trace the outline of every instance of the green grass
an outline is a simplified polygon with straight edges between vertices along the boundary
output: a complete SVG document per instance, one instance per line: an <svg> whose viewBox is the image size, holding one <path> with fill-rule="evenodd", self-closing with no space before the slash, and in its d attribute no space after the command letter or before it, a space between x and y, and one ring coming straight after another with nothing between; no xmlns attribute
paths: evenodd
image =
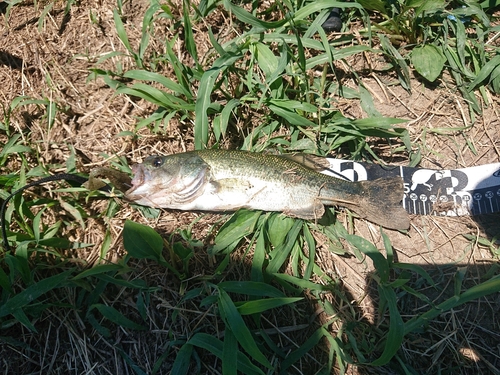
<svg viewBox="0 0 500 375"><path fill-rule="evenodd" d="M403 348L406 338L425 330L430 321L469 302L500 291L500 279L494 265L475 286L463 285L464 275L459 269L454 278L454 294L435 305L419 288L438 288L438 282L422 266L396 262L390 238L381 231L385 247L383 253L367 239L355 235L336 220L332 209L317 223L288 218L278 214L240 210L212 228L213 243L209 246L194 238L191 227L160 235L150 227L131 221L123 222L123 240L126 253L116 264L105 261L112 249L110 226L105 233L98 266L86 269L67 261L66 253L85 249L91 244L69 241L66 234L85 225L89 217L86 206L95 200L105 200L105 209L92 215L108 223L122 204L104 194L62 184L51 197L43 190L29 199L17 195L7 210L8 239L16 251L1 253L0 337L6 343L19 338L3 335L20 324L29 332L37 332L37 322L55 310L73 312L100 337L111 343L117 327L130 331L149 330L151 302L160 286L148 284L139 267L146 265L166 270L181 294L176 311L195 307L218 323L218 336L209 323L181 335L173 332L162 356L156 358L152 373L159 372L163 362L174 356L172 374L187 374L202 367L200 357L218 358L222 374L262 374L300 372L295 366L322 351L318 372L327 374L334 365L340 374L350 366L371 367L388 366L403 374L417 373L405 359ZM490 24L489 5L468 1L454 7L443 1L415 1L386 3L381 1L342 3L321 0L310 2L274 2L270 8L248 10L228 1L202 1L198 7L184 0L181 13L173 9L174 4L153 2L145 13L138 45L131 44L125 28L121 2L113 14L114 25L125 50L104 55L91 71L88 80L100 80L120 94L152 103L156 109L149 117L138 120L133 132L122 132L119 136L140 139L145 130L158 137L166 134L169 120L175 119L191 127L195 149L225 147L236 139L238 148L255 151L302 152L326 155L334 151L352 159L381 160L370 147L369 139L380 138L392 145L391 157L397 156L416 166L421 159L402 119L382 117L377 111L372 98L355 69L343 73L352 76L358 88L346 87L338 77L336 64L367 53L384 56L387 74L394 76L405 89L410 90L412 72L426 85L441 84L454 87L468 102L471 115L481 113L480 96L488 104L488 93L498 94L500 85L498 48L487 43L490 34L499 30ZM49 132L61 107L53 101L19 97L4 108L0 131L6 141L0 151L0 197L53 170L77 171L75 150L65 164L41 164L36 141L12 126L11 117L24 106L36 106L43 114L40 121ZM380 321L376 327L362 321L340 281L323 270L316 257L317 233L322 234L330 251L373 263ZM293 312L301 316L305 296L316 303L329 318L314 328L300 344L284 349L266 330L268 316ZM208 38L211 44L208 56L200 56L192 27L215 12L224 12L239 34L228 40L218 40L208 25ZM345 21L362 20L359 39L347 33L330 40L320 26L332 6L346 7ZM172 40L162 40L163 50L149 45L158 39L156 24L160 19L174 19L181 27ZM348 119L336 106L335 98L360 101L367 119ZM202 276L192 273L192 264L198 251L205 251L217 265ZM235 254L252 254L240 280L231 273ZM402 302L411 298L424 306L410 318L402 315ZM470 240L488 248L498 260L498 245L491 239L471 236ZM180 60L172 48L177 38L182 38L190 63ZM114 346L135 373L147 373L127 353ZM160 211L137 207L146 218L157 218ZM113 167L128 172L127 160L115 158ZM136 66L124 72L119 58L130 58ZM112 59L118 62L113 70L101 68ZM173 74L166 78L160 70L167 65ZM133 296L128 300L109 297L123 293ZM342 301L332 304L330 296Z"/></svg>

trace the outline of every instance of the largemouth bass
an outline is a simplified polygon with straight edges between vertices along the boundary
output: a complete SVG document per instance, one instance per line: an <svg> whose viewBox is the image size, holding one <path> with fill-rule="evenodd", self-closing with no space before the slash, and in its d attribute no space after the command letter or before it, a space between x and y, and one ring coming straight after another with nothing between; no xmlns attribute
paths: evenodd
<svg viewBox="0 0 500 375"><path fill-rule="evenodd" d="M126 192L126 197L137 204L153 207L186 210L217 211L234 211L241 208L269 211L279 211L289 216L311 220L320 219L325 211L324 205L335 205L349 208L362 218L391 229L407 229L409 225L409 216L400 203L403 197L403 181L400 177L370 181L350 182L322 174L315 170L314 163L303 162L299 162L292 157L263 154L241 151L215 150L202 150L163 156L153 156L146 158L143 163L133 165L132 170L134 175L132 182L133 187Z"/></svg>

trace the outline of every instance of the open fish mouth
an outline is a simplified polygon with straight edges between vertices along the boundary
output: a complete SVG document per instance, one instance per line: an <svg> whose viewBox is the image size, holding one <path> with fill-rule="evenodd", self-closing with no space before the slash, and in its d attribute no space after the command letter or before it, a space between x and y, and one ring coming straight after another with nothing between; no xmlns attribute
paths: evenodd
<svg viewBox="0 0 500 375"><path fill-rule="evenodd" d="M132 193L143 185L145 181L145 177L144 168L139 164L134 164L132 167L133 178L131 181L132 187L126 192L126 196L127 195L133 194Z"/></svg>

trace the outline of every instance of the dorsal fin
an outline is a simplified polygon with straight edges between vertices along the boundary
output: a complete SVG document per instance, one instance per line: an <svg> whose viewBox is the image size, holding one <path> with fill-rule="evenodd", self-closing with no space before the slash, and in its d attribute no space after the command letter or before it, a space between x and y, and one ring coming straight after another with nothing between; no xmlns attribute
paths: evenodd
<svg viewBox="0 0 500 375"><path fill-rule="evenodd" d="M294 153L292 154L283 154L279 156L293 161L305 167L313 170L319 172L323 171L331 167L329 161L325 158L314 155L302 153Z"/></svg>

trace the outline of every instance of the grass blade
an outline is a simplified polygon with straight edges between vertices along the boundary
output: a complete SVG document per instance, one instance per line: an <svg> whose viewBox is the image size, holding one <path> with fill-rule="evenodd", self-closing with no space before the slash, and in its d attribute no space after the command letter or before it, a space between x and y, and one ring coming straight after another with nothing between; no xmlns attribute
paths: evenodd
<svg viewBox="0 0 500 375"><path fill-rule="evenodd" d="M304 344L303 344L297 349L289 353L285 360L281 364L281 374L287 374L286 370L310 351L313 347L317 345L324 336L323 332L324 332L322 327L317 330L308 338Z"/></svg>
<svg viewBox="0 0 500 375"><path fill-rule="evenodd" d="M25 307L47 292L53 289L65 286L74 270L71 269L61 273L41 280L36 283L31 285L24 290L8 300L0 306L0 318L10 314L17 310Z"/></svg>
<svg viewBox="0 0 500 375"><path fill-rule="evenodd" d="M211 335L203 333L197 333L187 342L190 344L207 350L221 359L223 355L223 343L218 339ZM239 351L237 352L238 366L238 370L245 374L250 375L264 375L264 372L254 365L251 362L244 354Z"/></svg>
<svg viewBox="0 0 500 375"><path fill-rule="evenodd" d="M103 273L123 271L127 268L128 270L128 267L116 264L102 264L89 269L82 272L77 275L70 280L74 281L78 280L92 276L98 275Z"/></svg>
<svg viewBox="0 0 500 375"><path fill-rule="evenodd" d="M89 311L95 308L107 319L111 321L120 326L135 330L146 330L146 327L136 323L127 318L116 309L114 307L101 304L95 304L90 307Z"/></svg>
<svg viewBox="0 0 500 375"><path fill-rule="evenodd" d="M226 330L224 337L223 349L222 358L222 375L237 375L237 366L238 342L235 336L231 330Z"/></svg>
<svg viewBox="0 0 500 375"><path fill-rule="evenodd" d="M266 260L266 239L263 231L260 231L257 238L256 244L254 249L254 253L252 261L251 276L251 280L255 282L260 282L264 281L263 267Z"/></svg>
<svg viewBox="0 0 500 375"><path fill-rule="evenodd" d="M390 321L389 330L385 343L383 352L380 357L371 363L374 366L382 366L388 363L394 356L400 348L405 334L404 324L398 309L396 294L392 288L383 285L379 285L379 291L382 297L386 300L389 310Z"/></svg>
<svg viewBox="0 0 500 375"><path fill-rule="evenodd" d="M243 210L239 210L221 227L215 239L215 244L211 249L211 254L214 255L222 252L226 253L229 246L239 241L246 236L254 232L258 220L262 212L258 211Z"/></svg>
<svg viewBox="0 0 500 375"><path fill-rule="evenodd" d="M171 90L178 94L184 95L187 99L192 99L192 94L186 88L170 79L158 73L141 70L131 70L124 73L123 76L124 78L128 78L136 80L150 81L159 83L166 88Z"/></svg>
<svg viewBox="0 0 500 375"><path fill-rule="evenodd" d="M373 262L382 283L386 283L389 279L389 265L386 259L371 242L359 236L355 235L346 235L345 239L359 250L365 254L370 257Z"/></svg>
<svg viewBox="0 0 500 375"><path fill-rule="evenodd" d="M238 305L237 310L242 315L249 315L254 314L261 313L268 310L288 304L291 304L299 301L304 299L301 297L289 297L285 298L271 298L255 300L246 302Z"/></svg>
<svg viewBox="0 0 500 375"><path fill-rule="evenodd" d="M294 224L287 235L285 242L275 248L269 255L270 260L269 264L266 269L266 273L271 274L277 273L288 257L293 247L297 245L297 238L302 228L302 220L295 220Z"/></svg>
<svg viewBox="0 0 500 375"><path fill-rule="evenodd" d="M263 282L245 281L226 281L218 284L219 288L223 289L227 292L237 293L245 295L264 297L270 297L281 298L286 296L280 290L268 284Z"/></svg>
<svg viewBox="0 0 500 375"><path fill-rule="evenodd" d="M190 368L191 358L193 350L193 345L189 343L185 343L180 349L175 358L175 360L172 366L171 374L187 375Z"/></svg>
<svg viewBox="0 0 500 375"><path fill-rule="evenodd" d="M496 276L480 284L470 288L459 296L454 296L448 299L437 306L418 316L417 316L405 323L404 328L405 335L427 324L430 320L435 318L441 314L470 301L474 300L496 293L500 292L500 276Z"/></svg>
<svg viewBox="0 0 500 375"><path fill-rule="evenodd" d="M160 262L162 257L163 243L163 239L158 233L148 226L140 224L127 220L125 223L123 233L123 238L124 246L130 256L140 259L151 259Z"/></svg>
<svg viewBox="0 0 500 375"><path fill-rule="evenodd" d="M227 326L233 333L237 340L250 356L263 365L268 368L273 368L267 359L262 353L256 344L249 330L233 302L227 293L222 289L218 287L219 295L218 300L220 312Z"/></svg>
<svg viewBox="0 0 500 375"><path fill-rule="evenodd" d="M223 67L220 68L214 68L205 72L200 81L200 88L196 102L195 111L197 115L195 121L195 127L194 131L195 137L195 149L199 150L208 147L209 122L207 112L211 102L210 100L210 96L217 77L221 73L227 68Z"/></svg>
<svg viewBox="0 0 500 375"><path fill-rule="evenodd" d="M183 11L184 33L184 41L186 45L186 49L194 60L197 65L198 63L198 57L197 53L196 44L193 34L191 21L191 17L189 13L190 9L190 0L183 0Z"/></svg>

